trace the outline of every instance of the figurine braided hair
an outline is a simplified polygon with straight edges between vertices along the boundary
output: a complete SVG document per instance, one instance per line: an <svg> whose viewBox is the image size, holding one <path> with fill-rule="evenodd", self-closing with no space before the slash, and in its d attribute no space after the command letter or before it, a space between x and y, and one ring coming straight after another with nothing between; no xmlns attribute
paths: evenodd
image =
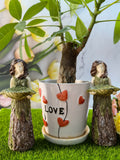
<svg viewBox="0 0 120 160"><path fill-rule="evenodd" d="M108 73L107 70L107 66L104 62L99 60L100 61L95 61L92 65L91 72L90 72L92 77L95 77L97 72L97 66L100 64L104 64L105 68L104 74L101 75L100 78L107 78Z"/></svg>
<svg viewBox="0 0 120 160"><path fill-rule="evenodd" d="M23 79L27 77L28 73L27 65L23 60L19 59L13 59L12 63L11 64L10 70L9 70L11 75L14 76L15 74L15 69L14 65L20 62L22 62L22 63L24 67L24 74L21 75L17 78L19 79Z"/></svg>

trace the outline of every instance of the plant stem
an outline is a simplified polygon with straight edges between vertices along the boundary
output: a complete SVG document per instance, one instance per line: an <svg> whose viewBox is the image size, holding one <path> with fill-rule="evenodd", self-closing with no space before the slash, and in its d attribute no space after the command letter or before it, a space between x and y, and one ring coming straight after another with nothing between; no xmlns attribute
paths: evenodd
<svg viewBox="0 0 120 160"><path fill-rule="evenodd" d="M62 15L68 12L77 10L78 9L84 8L84 6L82 6L77 8L71 9L60 13L62 14Z"/></svg>
<svg viewBox="0 0 120 160"><path fill-rule="evenodd" d="M99 14L105 10L118 2L120 1L118 0L117 0L112 3L108 5L104 8L97 13Z"/></svg>
<svg viewBox="0 0 120 160"><path fill-rule="evenodd" d="M6 8L4 8L0 10L0 12L2 12L6 10Z"/></svg>
<svg viewBox="0 0 120 160"><path fill-rule="evenodd" d="M87 42L92 30L94 25L95 25L95 21L98 14L98 12L102 3L104 3L100 0L99 0L97 4L96 6L95 4L95 9L91 20L90 24L88 28L88 32L84 38L80 45L77 49L77 52L79 55L80 51L82 51L82 50L85 46Z"/></svg>
<svg viewBox="0 0 120 160"><path fill-rule="evenodd" d="M58 16L59 26L60 30L64 28L63 27L61 16L61 9L60 2L57 0L58 6ZM61 40L63 43L63 45L65 45L64 42L64 34L62 32L61 36Z"/></svg>
<svg viewBox="0 0 120 160"><path fill-rule="evenodd" d="M44 80L49 79L49 76L47 76L41 79L39 80Z"/></svg>
<svg viewBox="0 0 120 160"><path fill-rule="evenodd" d="M85 6L88 10L91 16L92 17L93 17L93 13L90 9L87 4L84 0L81 0Z"/></svg>
<svg viewBox="0 0 120 160"><path fill-rule="evenodd" d="M102 20L100 21L96 21L95 23L108 22L116 21L120 21L120 20Z"/></svg>
<svg viewBox="0 0 120 160"><path fill-rule="evenodd" d="M25 28L28 29L26 28L38 27L61 27L58 25L49 25L45 24L47 25L35 25L28 27Z"/></svg>
<svg viewBox="0 0 120 160"><path fill-rule="evenodd" d="M20 60L21 59L23 58L22 53L22 38L21 36L19 46L19 50L20 54L19 52L20 56Z"/></svg>
<svg viewBox="0 0 120 160"><path fill-rule="evenodd" d="M94 0L95 7L99 6L98 5L97 0Z"/></svg>
<svg viewBox="0 0 120 160"><path fill-rule="evenodd" d="M70 10L72 10L71 7L67 1L65 0L66 4L70 7ZM79 18L79 17L75 11L73 9L74 14Z"/></svg>
<svg viewBox="0 0 120 160"><path fill-rule="evenodd" d="M26 35L26 38L27 37L31 37L31 34L30 34ZM25 35L24 37L22 37L23 40L25 38Z"/></svg>
<svg viewBox="0 0 120 160"><path fill-rule="evenodd" d="M30 18L33 19L46 18L52 18L50 17L57 19L58 21L58 17L52 16L36 16L38 17L34 17Z"/></svg>

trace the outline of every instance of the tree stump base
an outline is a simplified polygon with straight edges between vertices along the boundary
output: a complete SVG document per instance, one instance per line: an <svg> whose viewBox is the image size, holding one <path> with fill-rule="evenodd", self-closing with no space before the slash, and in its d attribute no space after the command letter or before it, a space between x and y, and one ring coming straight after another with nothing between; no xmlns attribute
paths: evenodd
<svg viewBox="0 0 120 160"><path fill-rule="evenodd" d="M11 108L10 125L9 132L8 145L11 150L16 151L24 151L28 150L32 148L34 144L34 138L33 129L31 113L30 100L26 98L27 99L17 100L12 100Z"/></svg>

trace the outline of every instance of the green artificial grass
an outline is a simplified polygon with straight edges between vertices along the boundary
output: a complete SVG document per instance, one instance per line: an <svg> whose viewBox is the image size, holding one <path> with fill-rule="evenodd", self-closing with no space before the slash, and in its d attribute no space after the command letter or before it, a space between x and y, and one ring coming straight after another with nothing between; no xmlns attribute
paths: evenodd
<svg viewBox="0 0 120 160"><path fill-rule="evenodd" d="M44 139L44 138L41 131L43 124L42 117L42 113L41 109L32 109L32 116L34 131L35 139L35 143L34 148L26 152L11 151L8 147L8 131L9 127L10 111L9 109L4 109L0 110L0 160L80 160L107 160L120 160L120 140L118 136L118 142L116 146L110 147L105 147L94 145L91 139L91 134L89 134L88 138L84 143L71 146L61 146L53 144ZM89 113L88 118L88 122L87 122L90 128L91 128L92 110L90 110Z"/></svg>

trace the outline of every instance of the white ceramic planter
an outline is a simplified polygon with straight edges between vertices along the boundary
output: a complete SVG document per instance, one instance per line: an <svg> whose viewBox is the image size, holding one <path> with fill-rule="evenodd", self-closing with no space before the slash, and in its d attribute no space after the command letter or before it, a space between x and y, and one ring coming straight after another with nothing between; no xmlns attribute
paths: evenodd
<svg viewBox="0 0 120 160"><path fill-rule="evenodd" d="M75 83L63 83L57 84L56 81L43 81L45 82L40 82L39 87L42 105L42 112L45 130L45 132L49 135L53 137L60 138L66 138L66 139L78 137L84 133L86 127L87 115L89 96L89 95L87 91L90 85L90 83L89 82Z"/></svg>

